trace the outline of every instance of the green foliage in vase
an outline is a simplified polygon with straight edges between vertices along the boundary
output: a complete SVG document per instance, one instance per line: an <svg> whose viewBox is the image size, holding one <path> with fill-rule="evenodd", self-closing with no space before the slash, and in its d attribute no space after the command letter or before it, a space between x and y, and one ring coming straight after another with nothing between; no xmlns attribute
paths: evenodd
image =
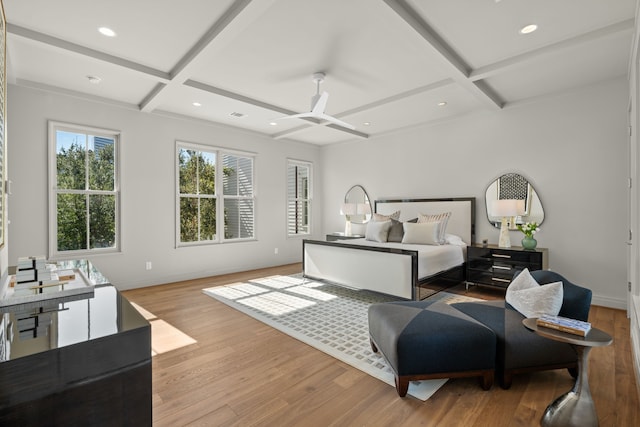
<svg viewBox="0 0 640 427"><path fill-rule="evenodd" d="M523 232L526 237L533 238L534 234L536 234L540 229L539 225L535 222L528 222L524 224L518 224L517 227L519 231Z"/></svg>

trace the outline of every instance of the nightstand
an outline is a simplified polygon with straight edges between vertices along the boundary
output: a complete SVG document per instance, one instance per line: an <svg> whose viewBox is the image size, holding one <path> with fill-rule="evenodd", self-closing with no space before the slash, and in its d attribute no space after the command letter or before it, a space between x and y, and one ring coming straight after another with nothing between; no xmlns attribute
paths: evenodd
<svg viewBox="0 0 640 427"><path fill-rule="evenodd" d="M356 239L363 238L366 236L362 235L353 234L351 235L346 235L342 232L334 232L326 235L326 241L334 241L341 240Z"/></svg>
<svg viewBox="0 0 640 427"><path fill-rule="evenodd" d="M533 250L528 250L521 247L501 248L496 245L487 245L475 244L467 247L466 279L468 288L468 284L486 285L506 289L512 280L516 272L527 268L531 271L548 269L548 248L537 248Z"/></svg>

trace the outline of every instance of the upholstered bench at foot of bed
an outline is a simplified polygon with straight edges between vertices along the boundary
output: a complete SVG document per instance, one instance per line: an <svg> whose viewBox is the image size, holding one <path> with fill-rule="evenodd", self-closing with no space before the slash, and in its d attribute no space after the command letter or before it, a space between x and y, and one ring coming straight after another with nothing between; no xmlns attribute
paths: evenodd
<svg viewBox="0 0 640 427"><path fill-rule="evenodd" d="M374 352L380 351L390 365L395 374L395 381L397 392L401 397L406 395L410 381L415 381L440 378L471 377L479 377L482 388L488 390L493 384L496 350L496 334L489 328L445 303L424 301L404 301L370 305L368 316L371 344Z"/></svg>

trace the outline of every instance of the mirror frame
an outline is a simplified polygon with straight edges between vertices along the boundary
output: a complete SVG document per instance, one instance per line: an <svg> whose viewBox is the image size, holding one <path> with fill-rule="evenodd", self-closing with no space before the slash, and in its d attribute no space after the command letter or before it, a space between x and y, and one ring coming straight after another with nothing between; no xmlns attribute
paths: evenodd
<svg viewBox="0 0 640 427"><path fill-rule="evenodd" d="M351 187L345 194L344 199L344 203L353 203L354 201L349 202L349 194L353 191L358 189L362 191L364 198L364 202L368 207L367 213L362 214L350 215L350 222L354 224L366 224L371 220L372 216L372 211L371 200L368 194L362 185L356 184Z"/></svg>
<svg viewBox="0 0 640 427"><path fill-rule="evenodd" d="M495 197L489 198L488 194L492 187L497 186L497 182L504 176L511 175L518 175L527 182L527 189L528 199L526 208L527 214L522 216L514 217L516 218L513 224L509 223L509 230L517 230L517 225L535 221L540 225L544 221L545 215L543 206L539 195L534 186L532 185L530 180L520 173L514 172L508 172L500 175L491 182L485 191L485 207L487 219L495 228L501 228L501 220L491 216L490 213L490 201L498 199ZM529 218L532 214L536 214L534 218Z"/></svg>

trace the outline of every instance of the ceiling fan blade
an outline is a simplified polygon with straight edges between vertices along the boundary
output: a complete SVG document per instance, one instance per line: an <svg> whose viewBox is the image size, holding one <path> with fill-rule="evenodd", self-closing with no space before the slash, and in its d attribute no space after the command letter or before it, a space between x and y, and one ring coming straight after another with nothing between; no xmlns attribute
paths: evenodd
<svg viewBox="0 0 640 427"><path fill-rule="evenodd" d="M348 129L355 130L355 126L328 115L324 114L319 114L321 115L315 115L312 117L316 117L330 122L336 124L340 126Z"/></svg>
<svg viewBox="0 0 640 427"><path fill-rule="evenodd" d="M310 112L305 112L307 113L302 113L286 116L281 117L276 119L273 119L276 121L284 119L302 118L315 117L317 116Z"/></svg>
<svg viewBox="0 0 640 427"><path fill-rule="evenodd" d="M320 97L316 102L312 109L312 113L316 115L324 114L329 95L327 91L323 91Z"/></svg>

